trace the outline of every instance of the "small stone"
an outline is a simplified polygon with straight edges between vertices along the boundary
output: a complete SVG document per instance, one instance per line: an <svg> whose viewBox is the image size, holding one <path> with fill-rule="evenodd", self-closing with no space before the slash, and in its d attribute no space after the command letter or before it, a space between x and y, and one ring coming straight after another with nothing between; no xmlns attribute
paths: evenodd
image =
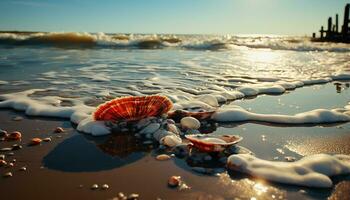
<svg viewBox="0 0 350 200"><path fill-rule="evenodd" d="M93 184L91 187L92 190L95 190L99 188L100 187L96 184Z"/></svg>
<svg viewBox="0 0 350 200"><path fill-rule="evenodd" d="M200 123L196 118L192 117L185 117L183 118L182 118L180 122L182 127L182 128L189 129L196 129L200 128Z"/></svg>
<svg viewBox="0 0 350 200"><path fill-rule="evenodd" d="M12 144L12 150L17 150L22 149L22 146L18 144L14 144L13 146Z"/></svg>
<svg viewBox="0 0 350 200"><path fill-rule="evenodd" d="M22 136L21 132L17 131L15 131L7 135L5 139L10 141L15 140L20 140L21 138L21 134Z"/></svg>
<svg viewBox="0 0 350 200"><path fill-rule="evenodd" d="M47 142L51 142L51 138L49 137L45 138L43 138L42 141Z"/></svg>
<svg viewBox="0 0 350 200"><path fill-rule="evenodd" d="M105 190L109 189L109 185L107 184L103 184L101 188L104 190Z"/></svg>
<svg viewBox="0 0 350 200"><path fill-rule="evenodd" d="M139 194L134 193L130 194L127 198L127 200L137 200L139 198Z"/></svg>
<svg viewBox="0 0 350 200"><path fill-rule="evenodd" d="M180 185L181 181L181 177L179 176L171 176L168 181L168 185L171 187L176 187Z"/></svg>
<svg viewBox="0 0 350 200"><path fill-rule="evenodd" d="M155 132L160 128L160 124L158 123L152 123L148 125L138 133L142 134L153 134Z"/></svg>
<svg viewBox="0 0 350 200"><path fill-rule="evenodd" d="M293 162L297 159L294 157L290 156L286 156L285 159L287 162Z"/></svg>
<svg viewBox="0 0 350 200"><path fill-rule="evenodd" d="M23 120L23 117L19 116L17 116L11 119L14 121L19 121Z"/></svg>
<svg viewBox="0 0 350 200"><path fill-rule="evenodd" d="M4 160L0 160L0 167L3 166L7 165L7 162Z"/></svg>
<svg viewBox="0 0 350 200"><path fill-rule="evenodd" d="M119 192L117 196L119 199L125 199L127 197L123 194L125 193Z"/></svg>
<svg viewBox="0 0 350 200"><path fill-rule="evenodd" d="M156 160L161 161L163 161L171 159L172 158L168 155L164 154L161 154L157 156L156 159Z"/></svg>
<svg viewBox="0 0 350 200"><path fill-rule="evenodd" d="M38 145L41 144L42 140L39 138L32 138L30 142L29 143L30 146Z"/></svg>
<svg viewBox="0 0 350 200"><path fill-rule="evenodd" d="M0 151L5 152L11 151L13 149L11 148L1 148Z"/></svg>
<svg viewBox="0 0 350 200"><path fill-rule="evenodd" d="M0 137L6 137L7 135L7 131L0 129Z"/></svg>
<svg viewBox="0 0 350 200"><path fill-rule="evenodd" d="M20 171L26 171L28 169L26 167L22 167L21 166Z"/></svg>
<svg viewBox="0 0 350 200"><path fill-rule="evenodd" d="M8 173L3 174L3 177L9 178L7 177L12 177L14 175L10 172L6 172Z"/></svg>
<svg viewBox="0 0 350 200"><path fill-rule="evenodd" d="M65 131L62 127L57 127L54 129L54 133L61 133Z"/></svg>

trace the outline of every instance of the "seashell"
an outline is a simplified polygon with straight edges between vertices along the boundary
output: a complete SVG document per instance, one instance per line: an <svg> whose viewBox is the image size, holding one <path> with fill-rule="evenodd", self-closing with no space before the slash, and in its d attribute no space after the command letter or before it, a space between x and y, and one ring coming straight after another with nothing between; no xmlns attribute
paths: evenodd
<svg viewBox="0 0 350 200"><path fill-rule="evenodd" d="M199 120L203 120L210 119L214 112L215 112L214 110L210 111L201 110L199 111L193 111L179 110L176 110L168 112L168 118L169 118L177 120L186 117L193 117Z"/></svg>
<svg viewBox="0 0 350 200"><path fill-rule="evenodd" d="M168 98L164 96L153 95L151 96L125 97L115 99L107 102L99 106L93 114L94 120L102 120L109 121L107 120L115 121L119 121L123 120L128 121L135 121L140 120L144 118L155 116L160 116L165 113L166 113L172 108L173 104Z"/></svg>
<svg viewBox="0 0 350 200"><path fill-rule="evenodd" d="M8 172L6 173L2 176L7 178L8 177L12 177L14 175L10 172Z"/></svg>
<svg viewBox="0 0 350 200"><path fill-rule="evenodd" d="M0 160L0 167L3 166L7 165L7 162L4 160Z"/></svg>
<svg viewBox="0 0 350 200"><path fill-rule="evenodd" d="M172 158L168 155L164 154L161 154L157 156L156 159L156 160L161 161L163 161L171 159Z"/></svg>
<svg viewBox="0 0 350 200"><path fill-rule="evenodd" d="M21 138L21 133L19 131L15 131L11 133L6 136L6 140L10 141L13 140L20 140Z"/></svg>
<svg viewBox="0 0 350 200"><path fill-rule="evenodd" d="M107 184L103 184L101 188L104 190L105 190L109 189L109 185Z"/></svg>
<svg viewBox="0 0 350 200"><path fill-rule="evenodd" d="M127 199L130 200L137 200L138 199L140 195L135 193L131 193L133 194L128 195Z"/></svg>
<svg viewBox="0 0 350 200"><path fill-rule="evenodd" d="M161 137L160 143L166 146L170 147L174 147L182 143L182 139L178 136L174 134L170 134L172 135L168 135L162 138Z"/></svg>
<svg viewBox="0 0 350 200"><path fill-rule="evenodd" d="M45 142L50 142L51 140L51 138L49 137L41 139Z"/></svg>
<svg viewBox="0 0 350 200"><path fill-rule="evenodd" d="M91 187L92 190L95 190L99 188L100 187L96 184L93 184Z"/></svg>
<svg viewBox="0 0 350 200"><path fill-rule="evenodd" d="M175 124L167 124L167 130L177 135L180 135L180 131Z"/></svg>
<svg viewBox="0 0 350 200"><path fill-rule="evenodd" d="M32 138L29 144L31 146L38 145L43 141L39 138Z"/></svg>
<svg viewBox="0 0 350 200"><path fill-rule="evenodd" d="M190 117L186 117L182 118L180 122L182 127L188 129L198 129L200 127L200 123L196 118Z"/></svg>
<svg viewBox="0 0 350 200"><path fill-rule="evenodd" d="M152 123L150 124L143 129L138 133L142 134L151 134L155 132L160 128L160 124L158 123Z"/></svg>
<svg viewBox="0 0 350 200"><path fill-rule="evenodd" d="M171 187L176 187L180 185L181 181L181 176L171 176L168 181L168 185Z"/></svg>
<svg viewBox="0 0 350 200"><path fill-rule="evenodd" d="M233 145L238 143L238 142L242 140L242 137L235 135L223 135L219 136L211 135L195 134L197 135L188 135L184 136L193 144L193 146L201 151L208 152L220 152Z"/></svg>

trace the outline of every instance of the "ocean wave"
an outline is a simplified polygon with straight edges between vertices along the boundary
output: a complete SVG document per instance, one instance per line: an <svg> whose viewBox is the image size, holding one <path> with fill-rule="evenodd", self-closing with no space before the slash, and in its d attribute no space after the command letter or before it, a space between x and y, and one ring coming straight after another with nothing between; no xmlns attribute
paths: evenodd
<svg viewBox="0 0 350 200"><path fill-rule="evenodd" d="M311 42L309 38L303 37L285 37L279 36L272 37L266 36L262 37L252 36L225 36L203 35L167 35L127 34L84 33L72 32L56 32L46 33L40 32L36 33L18 32L2 32L0 35L0 45L25 46L31 45L38 46L70 47L91 48L118 48L123 49L127 48L144 49L154 49L173 48L195 50L228 50L238 48L268 49L277 50L304 51L318 51L341 52L350 52L350 45L339 43L327 43Z"/></svg>

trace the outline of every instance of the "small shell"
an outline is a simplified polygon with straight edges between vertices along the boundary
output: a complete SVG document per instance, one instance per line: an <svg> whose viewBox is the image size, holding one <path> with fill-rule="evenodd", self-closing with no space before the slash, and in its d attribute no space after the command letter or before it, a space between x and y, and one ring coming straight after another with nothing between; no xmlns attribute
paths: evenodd
<svg viewBox="0 0 350 200"><path fill-rule="evenodd" d="M180 122L182 127L188 129L198 129L200 127L200 123L196 118L192 117L186 117L182 118Z"/></svg>
<svg viewBox="0 0 350 200"><path fill-rule="evenodd" d="M44 142L50 142L51 140L51 138L49 137L42 139Z"/></svg>
<svg viewBox="0 0 350 200"><path fill-rule="evenodd" d="M182 139L176 135L174 134L170 135L168 135L164 137L160 140L160 143L166 146L170 147L174 147L182 143Z"/></svg>
<svg viewBox="0 0 350 200"><path fill-rule="evenodd" d="M5 173L3 176L6 177L12 177L14 175L10 172Z"/></svg>
<svg viewBox="0 0 350 200"><path fill-rule="evenodd" d="M167 127L168 131L169 131L177 135L180 135L180 131L179 130L176 126L175 124L169 124L168 122Z"/></svg>
<svg viewBox="0 0 350 200"><path fill-rule="evenodd" d="M29 144L29 145L34 146L34 145L38 145L43 141L39 138L32 138Z"/></svg>
<svg viewBox="0 0 350 200"><path fill-rule="evenodd" d="M4 160L0 160L0 167L3 166L7 165L7 162Z"/></svg>
<svg viewBox="0 0 350 200"><path fill-rule="evenodd" d="M64 132L64 129L61 127L57 127L54 129L54 133L60 133Z"/></svg>
<svg viewBox="0 0 350 200"><path fill-rule="evenodd" d="M21 133L19 131L15 131L11 133L6 136L6 140L20 140L21 138Z"/></svg>
<svg viewBox="0 0 350 200"><path fill-rule="evenodd" d="M181 181L181 177L179 176L171 176L168 181L168 185L171 187L176 187L180 185Z"/></svg>
<svg viewBox="0 0 350 200"><path fill-rule="evenodd" d="M164 154L161 154L157 156L156 159L156 160L161 161L163 161L171 159L172 158L168 155Z"/></svg>
<svg viewBox="0 0 350 200"><path fill-rule="evenodd" d="M107 190L109 187L109 185L107 184L103 184L101 188L104 190Z"/></svg>

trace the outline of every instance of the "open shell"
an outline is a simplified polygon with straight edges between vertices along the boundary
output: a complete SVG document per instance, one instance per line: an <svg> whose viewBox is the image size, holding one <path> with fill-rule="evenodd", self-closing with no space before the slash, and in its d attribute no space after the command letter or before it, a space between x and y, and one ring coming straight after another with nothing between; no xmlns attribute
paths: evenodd
<svg viewBox="0 0 350 200"><path fill-rule="evenodd" d="M195 134L193 135L186 135L185 137L192 143L194 147L202 151L207 152L220 152L231 146L236 144L242 140L243 138L237 135L211 135L199 134Z"/></svg>
<svg viewBox="0 0 350 200"><path fill-rule="evenodd" d="M160 116L168 112L172 107L172 102L168 98L164 96L153 95L151 96L145 96L127 97L117 98L100 105L94 113L93 116L95 120L114 121L135 121L140 120L144 118L155 116Z"/></svg>

